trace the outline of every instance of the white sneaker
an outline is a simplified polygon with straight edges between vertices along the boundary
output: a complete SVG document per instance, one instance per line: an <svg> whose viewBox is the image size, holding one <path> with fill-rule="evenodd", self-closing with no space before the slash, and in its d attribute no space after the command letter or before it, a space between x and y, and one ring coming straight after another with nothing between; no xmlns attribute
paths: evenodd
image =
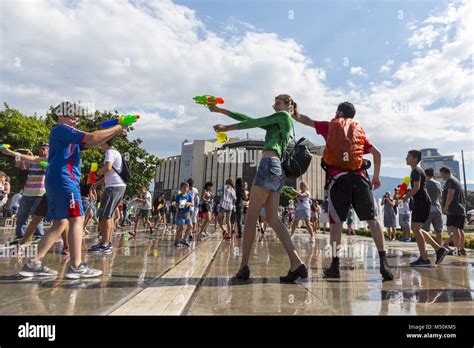
<svg viewBox="0 0 474 348"><path fill-rule="evenodd" d="M102 275L102 271L97 269L89 268L86 264L82 263L78 266L80 267L75 268L70 265L65 275L66 278L71 279L89 278L98 277L98 276Z"/></svg>

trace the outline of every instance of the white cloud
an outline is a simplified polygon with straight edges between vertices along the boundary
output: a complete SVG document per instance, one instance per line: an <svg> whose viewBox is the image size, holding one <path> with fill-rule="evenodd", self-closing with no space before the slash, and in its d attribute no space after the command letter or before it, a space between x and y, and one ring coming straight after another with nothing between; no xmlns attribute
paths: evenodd
<svg viewBox="0 0 474 348"><path fill-rule="evenodd" d="M432 44L435 38L436 38L441 34L436 30L435 30L433 25L429 25L415 31L408 41L409 47L414 46L420 49L424 48L426 46L431 47Z"/></svg>
<svg viewBox="0 0 474 348"><path fill-rule="evenodd" d="M352 75L365 76L363 77L367 76L367 75L362 67L351 67L350 72Z"/></svg>
<svg viewBox="0 0 474 348"><path fill-rule="evenodd" d="M390 59L388 59L386 63L380 67L379 71L382 72L387 72L391 71L391 67L394 63L394 61Z"/></svg>
<svg viewBox="0 0 474 348"><path fill-rule="evenodd" d="M277 35L253 30L253 24L239 24L246 33L224 38L206 27L193 10L166 0L147 2L106 1L102 2L79 1L70 3L43 0L34 2L2 2L1 33L2 44L0 93L2 100L26 113L45 112L49 106L65 99L86 101L101 109L136 112L143 116L135 128L133 137L142 137L146 148L160 156L177 155L182 139L206 139L214 136L212 125L218 123L234 123L223 116L209 113L204 107L193 104L192 96L211 93L225 98L227 108L259 117L270 114L274 96L280 93L292 94L305 113L321 119L330 119L339 101L350 100L357 106L356 117L364 126L370 138L382 150L385 166L381 169L384 176L398 167L405 171L404 158L410 148L439 147L441 152L448 154L474 148L472 65L462 63L472 59L473 36L472 3L468 2L448 6L449 20L443 21L443 13L433 13L425 20L418 21L407 47L428 47L427 51L419 51L413 59L403 62L396 68L390 59L379 70L385 72L384 81L362 88L351 82L338 89L328 89L326 82L326 71L305 55L304 48L294 40L281 38ZM296 129L297 135L308 137L318 145L323 141L312 129L298 125ZM362 67L352 67L350 73L356 76L368 76ZM260 130L249 130L250 135L262 138L265 133ZM474 160L470 154L466 160L466 168L474 167ZM437 38L441 41L437 49L428 49ZM247 130L232 135L245 137ZM178 114L181 105L185 113Z"/></svg>

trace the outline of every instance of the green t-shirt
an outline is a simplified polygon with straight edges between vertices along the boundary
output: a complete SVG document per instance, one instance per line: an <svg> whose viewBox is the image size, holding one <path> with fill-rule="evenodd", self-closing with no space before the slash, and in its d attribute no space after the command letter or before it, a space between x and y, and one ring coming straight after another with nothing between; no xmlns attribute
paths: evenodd
<svg viewBox="0 0 474 348"><path fill-rule="evenodd" d="M264 149L267 150L275 150L280 158L281 158L289 142L291 130L293 125L290 114L286 111L279 111L271 115L260 118L253 118L243 114L235 112L231 112L230 117L242 122L238 123L238 130L245 129L256 128L258 127L266 130Z"/></svg>

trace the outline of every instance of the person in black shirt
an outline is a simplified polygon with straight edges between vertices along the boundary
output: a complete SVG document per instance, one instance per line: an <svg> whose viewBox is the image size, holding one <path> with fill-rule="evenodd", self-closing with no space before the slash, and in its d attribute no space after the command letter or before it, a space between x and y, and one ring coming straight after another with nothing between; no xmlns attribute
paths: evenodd
<svg viewBox="0 0 474 348"><path fill-rule="evenodd" d="M443 209L443 213L447 215L447 224L448 233L452 234L454 245L460 255L466 256L465 245L464 225L466 217L465 202L464 194L460 183L451 173L450 169L446 167L440 168L440 173L445 182L444 189L442 195Z"/></svg>
<svg viewBox="0 0 474 348"><path fill-rule="evenodd" d="M431 205L431 201L425 186L426 176L423 170L418 165L422 158L421 152L417 150L410 150L406 158L406 164L410 166L412 170L410 177L411 181L411 190L401 197L405 202L413 197L413 204L411 228L415 234L416 240L420 253L420 257L409 264L414 267L432 267L426 249L426 243L430 244L436 251L436 264L440 264L447 254L449 250L444 247L439 245L427 232L422 229L422 226L429 216Z"/></svg>

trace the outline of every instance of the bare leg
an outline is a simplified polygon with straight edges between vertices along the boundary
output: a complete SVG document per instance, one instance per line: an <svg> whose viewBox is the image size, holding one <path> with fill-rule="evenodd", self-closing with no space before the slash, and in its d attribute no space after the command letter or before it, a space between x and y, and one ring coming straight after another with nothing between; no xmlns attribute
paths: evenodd
<svg viewBox="0 0 474 348"><path fill-rule="evenodd" d="M40 262L58 239L65 228L67 228L69 224L67 219L60 220L54 220L53 225L51 229L45 233L45 236L41 240L38 247L38 253L34 260L30 260L29 258L25 258L26 262L32 261L35 263Z"/></svg>
<svg viewBox="0 0 474 348"><path fill-rule="evenodd" d="M223 222L224 214L225 213L219 212L217 218L218 223L220 227L221 228L223 233L225 233L226 232L223 226Z"/></svg>
<svg viewBox="0 0 474 348"><path fill-rule="evenodd" d="M69 229L67 228L66 227L61 235L63 242L64 248L69 248Z"/></svg>
<svg viewBox="0 0 474 348"><path fill-rule="evenodd" d="M255 238L256 230L256 226L258 219L260 209L265 203L270 191L261 187L257 186L253 186L250 193L250 198L249 207L247 213L247 222L244 227L244 231L242 241L242 253L241 268L248 265L251 249Z"/></svg>
<svg viewBox="0 0 474 348"><path fill-rule="evenodd" d="M41 216L34 215L27 228L24 235L21 240L20 243L21 244L31 241L33 235L36 229L36 227L43 219L43 217Z"/></svg>
<svg viewBox="0 0 474 348"><path fill-rule="evenodd" d="M84 216L79 216L81 217L71 218L69 224L69 241L71 249L70 248L71 261L72 267L77 268L81 263L82 259L81 254L82 250L83 230Z"/></svg>
<svg viewBox="0 0 474 348"><path fill-rule="evenodd" d="M272 228L275 232L280 241L283 245L287 253L290 260L291 267L291 271L295 271L303 262L299 256L291 240L290 235L288 230L278 217L278 210L280 193L276 192L270 192L266 201L265 206L265 221L269 223Z"/></svg>
<svg viewBox="0 0 474 348"><path fill-rule="evenodd" d="M372 235L373 240L376 245L378 251L382 251L385 250L384 239L384 237L381 226L378 220L368 220L367 223Z"/></svg>
<svg viewBox="0 0 474 348"><path fill-rule="evenodd" d="M305 224L309 232L311 238L313 238L313 228L309 220L305 220Z"/></svg>

